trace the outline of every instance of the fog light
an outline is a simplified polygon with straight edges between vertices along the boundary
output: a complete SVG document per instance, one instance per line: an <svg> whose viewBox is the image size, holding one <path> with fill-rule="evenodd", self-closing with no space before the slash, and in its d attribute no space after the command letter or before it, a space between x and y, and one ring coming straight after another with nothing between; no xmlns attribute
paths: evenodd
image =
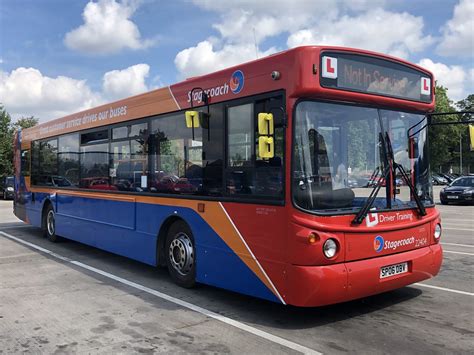
<svg viewBox="0 0 474 355"><path fill-rule="evenodd" d="M434 232L434 238L436 242L438 242L441 236L441 230L442 232L441 225L439 224L440 223L436 224Z"/></svg>
<svg viewBox="0 0 474 355"><path fill-rule="evenodd" d="M328 258L330 258L334 257L337 251L337 244L335 240L333 239L327 239L324 244L323 247L323 251L324 255Z"/></svg>
<svg viewBox="0 0 474 355"><path fill-rule="evenodd" d="M316 233L312 232L311 232L308 237L308 242L311 244L313 244L317 242L318 240L319 242L319 237Z"/></svg>

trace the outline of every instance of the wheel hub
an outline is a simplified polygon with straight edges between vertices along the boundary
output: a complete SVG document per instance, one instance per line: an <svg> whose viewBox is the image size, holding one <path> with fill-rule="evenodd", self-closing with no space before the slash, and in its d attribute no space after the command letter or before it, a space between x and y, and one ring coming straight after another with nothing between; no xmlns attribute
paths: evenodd
<svg viewBox="0 0 474 355"><path fill-rule="evenodd" d="M193 266L194 262L194 255L192 242L190 238L184 233L180 233L171 241L169 248L169 256L171 264L176 271L182 275L188 274L191 270Z"/></svg>
<svg viewBox="0 0 474 355"><path fill-rule="evenodd" d="M49 235L54 235L55 231L54 210L50 210L48 213L47 218L47 228Z"/></svg>

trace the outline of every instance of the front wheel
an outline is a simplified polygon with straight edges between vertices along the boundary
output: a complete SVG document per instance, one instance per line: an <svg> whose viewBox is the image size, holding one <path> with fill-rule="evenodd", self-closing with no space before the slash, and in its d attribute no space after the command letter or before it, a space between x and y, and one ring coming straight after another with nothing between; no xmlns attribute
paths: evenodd
<svg viewBox="0 0 474 355"><path fill-rule="evenodd" d="M183 221L177 221L171 226L168 231L165 248L166 261L169 272L174 282L179 285L186 288L190 288L195 285L196 263L196 256L193 235L188 225Z"/></svg>
<svg viewBox="0 0 474 355"><path fill-rule="evenodd" d="M55 220L55 213L53 208L50 204L45 211L44 220L44 235L49 241L54 242L58 242L60 238L56 235Z"/></svg>

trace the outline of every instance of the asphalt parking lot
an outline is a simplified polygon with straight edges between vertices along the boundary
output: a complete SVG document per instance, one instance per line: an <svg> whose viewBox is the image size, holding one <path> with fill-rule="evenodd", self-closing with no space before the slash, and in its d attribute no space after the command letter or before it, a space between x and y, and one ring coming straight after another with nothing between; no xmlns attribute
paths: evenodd
<svg viewBox="0 0 474 355"><path fill-rule="evenodd" d="M190 290L180 288L171 282L165 269L158 269L70 241L53 244L42 238L39 230L20 223L12 214L12 202L0 200L0 241L0 353L215 353L240 353L265 354L310 352L327 354L358 353L418 354L423 353L470 353L474 347L474 206L437 205L442 214L444 261L440 274L436 278L391 292L334 306L306 309L287 307L205 286Z"/></svg>

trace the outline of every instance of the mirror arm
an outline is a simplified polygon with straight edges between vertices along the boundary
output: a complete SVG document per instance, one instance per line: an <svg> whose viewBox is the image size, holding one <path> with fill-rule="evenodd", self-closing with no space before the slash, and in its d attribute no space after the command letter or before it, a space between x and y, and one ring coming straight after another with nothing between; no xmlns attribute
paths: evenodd
<svg viewBox="0 0 474 355"><path fill-rule="evenodd" d="M283 127L286 128L287 128L287 120L286 113L283 107L281 106L279 107L274 107L272 108L267 112L271 113L273 111L278 110L282 112L283 116Z"/></svg>
<svg viewBox="0 0 474 355"><path fill-rule="evenodd" d="M201 101L207 106L208 126L208 141L210 141L210 121L209 117L210 117L209 97L202 87L194 87L191 91L190 96L191 94L191 100L190 105L191 103L191 109L194 108L194 98L193 100L194 95L193 94L195 90L200 90L202 93L202 97ZM192 131L192 140L195 140L194 128L193 124Z"/></svg>

